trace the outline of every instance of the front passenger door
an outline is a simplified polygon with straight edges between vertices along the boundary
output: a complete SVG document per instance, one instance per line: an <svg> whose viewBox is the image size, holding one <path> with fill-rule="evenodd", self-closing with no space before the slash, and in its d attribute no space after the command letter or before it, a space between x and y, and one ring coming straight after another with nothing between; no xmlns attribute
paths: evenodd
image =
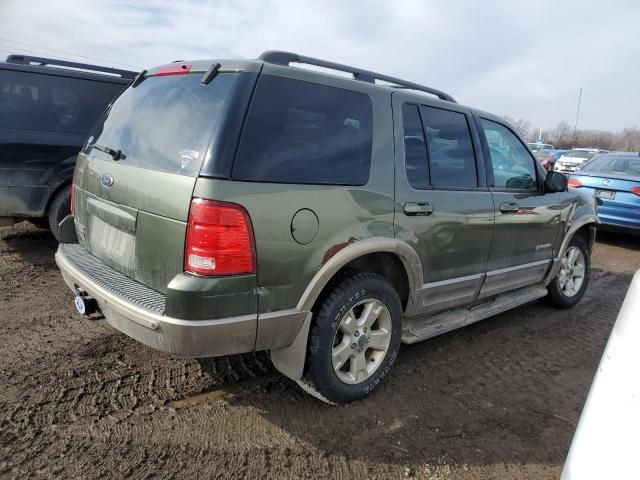
<svg viewBox="0 0 640 480"><path fill-rule="evenodd" d="M479 297L485 297L538 282L544 277L552 259L561 213L560 199L557 193L544 193L542 185L542 169L538 168L537 161L513 131L505 125L493 120L475 117L479 127L485 153L488 182L493 198L495 213L494 233L487 266L487 276Z"/></svg>

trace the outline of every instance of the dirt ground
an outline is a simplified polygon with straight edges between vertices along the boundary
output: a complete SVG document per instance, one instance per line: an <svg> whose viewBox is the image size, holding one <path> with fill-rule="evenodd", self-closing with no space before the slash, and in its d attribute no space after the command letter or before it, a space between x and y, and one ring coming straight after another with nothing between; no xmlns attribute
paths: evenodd
<svg viewBox="0 0 640 480"><path fill-rule="evenodd" d="M204 361L178 359L138 344L103 323L84 320L75 313L70 295L52 259L56 246L49 232L24 224L0 231L0 476L4 478L334 478L535 479L558 478L600 357L634 271L640 267L640 240L612 234L600 236L594 250L591 284L583 301L571 311L557 311L537 302L427 342L403 348L391 376L369 399L344 407L330 407L305 394L273 370L265 356L243 355Z"/></svg>

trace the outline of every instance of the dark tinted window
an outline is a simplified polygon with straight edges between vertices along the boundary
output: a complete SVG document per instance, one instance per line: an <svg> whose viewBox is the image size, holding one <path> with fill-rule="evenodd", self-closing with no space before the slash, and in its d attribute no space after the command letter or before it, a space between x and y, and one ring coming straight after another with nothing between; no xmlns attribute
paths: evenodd
<svg viewBox="0 0 640 480"><path fill-rule="evenodd" d="M121 95L97 125L89 140L88 144L122 151L126 158L120 162L145 168L190 176L198 175L209 141L213 135L233 85L236 81L237 74L220 74L208 85L201 84L201 74L154 77L147 78L135 88L129 88ZM108 159L112 157L93 147L91 154L99 158Z"/></svg>
<svg viewBox="0 0 640 480"><path fill-rule="evenodd" d="M529 151L509 129L502 125L482 118L482 126L488 142L493 170L495 187L500 188L533 190L537 190L535 161Z"/></svg>
<svg viewBox="0 0 640 480"><path fill-rule="evenodd" d="M422 119L426 132L430 168L431 184L435 187L455 187L468 188L477 186L477 179L475 158L469 129L465 114L436 108L422 106L421 111Z"/></svg>
<svg viewBox="0 0 640 480"><path fill-rule="evenodd" d="M31 130L85 134L89 132L111 100L123 89L125 85L49 75L4 70L0 70L0 127L12 129Z"/></svg>
<svg viewBox="0 0 640 480"><path fill-rule="evenodd" d="M429 184L428 177L428 166L427 149L422 125L417 105L404 104L402 112L403 120L405 159L405 165L407 178L412 188L421 189L427 188Z"/></svg>
<svg viewBox="0 0 640 480"><path fill-rule="evenodd" d="M332 87L267 75L262 75L258 83L246 122L233 173L234 178L244 180L287 183L361 185L367 182L369 175L372 145L372 102L366 94Z"/></svg>

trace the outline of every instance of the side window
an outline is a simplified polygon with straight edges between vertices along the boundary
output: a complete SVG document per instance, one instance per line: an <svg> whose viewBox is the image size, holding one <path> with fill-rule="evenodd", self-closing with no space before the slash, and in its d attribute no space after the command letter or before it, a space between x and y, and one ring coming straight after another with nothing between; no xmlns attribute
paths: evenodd
<svg viewBox="0 0 640 480"><path fill-rule="evenodd" d="M94 125L110 101L123 89L124 85L57 76L5 70L0 70L0 126L11 129L75 133L88 133Z"/></svg>
<svg viewBox="0 0 640 480"><path fill-rule="evenodd" d="M369 96L359 92L264 74L259 80L247 118L233 170L233 178L243 180L288 183L352 185L363 185L368 182L372 150L373 106Z"/></svg>
<svg viewBox="0 0 640 480"><path fill-rule="evenodd" d="M428 161L426 144L422 125L417 105L405 104L402 109L406 175L410 185L416 189L425 189L429 187L428 174Z"/></svg>
<svg viewBox="0 0 640 480"><path fill-rule="evenodd" d="M432 107L421 106L422 120L426 134L430 171L431 183L434 188L444 187L472 188L477 187L477 178L475 157L469 128L465 114Z"/></svg>
<svg viewBox="0 0 640 480"><path fill-rule="evenodd" d="M493 168L495 187L502 188L534 191L538 189L535 161L527 149L509 129L493 121L482 119L482 126L489 146L491 161Z"/></svg>

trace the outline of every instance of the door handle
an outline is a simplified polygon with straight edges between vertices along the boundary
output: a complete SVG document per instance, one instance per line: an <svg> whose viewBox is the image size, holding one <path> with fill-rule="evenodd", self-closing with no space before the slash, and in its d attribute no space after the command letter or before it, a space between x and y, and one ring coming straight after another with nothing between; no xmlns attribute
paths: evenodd
<svg viewBox="0 0 640 480"><path fill-rule="evenodd" d="M427 216L433 214L433 208L430 203L426 202L408 202L404 204L404 211L405 215L412 216Z"/></svg>
<svg viewBox="0 0 640 480"><path fill-rule="evenodd" d="M517 203L511 202L504 202L500 204L500 212L505 213L516 213L519 211L519 207Z"/></svg>

